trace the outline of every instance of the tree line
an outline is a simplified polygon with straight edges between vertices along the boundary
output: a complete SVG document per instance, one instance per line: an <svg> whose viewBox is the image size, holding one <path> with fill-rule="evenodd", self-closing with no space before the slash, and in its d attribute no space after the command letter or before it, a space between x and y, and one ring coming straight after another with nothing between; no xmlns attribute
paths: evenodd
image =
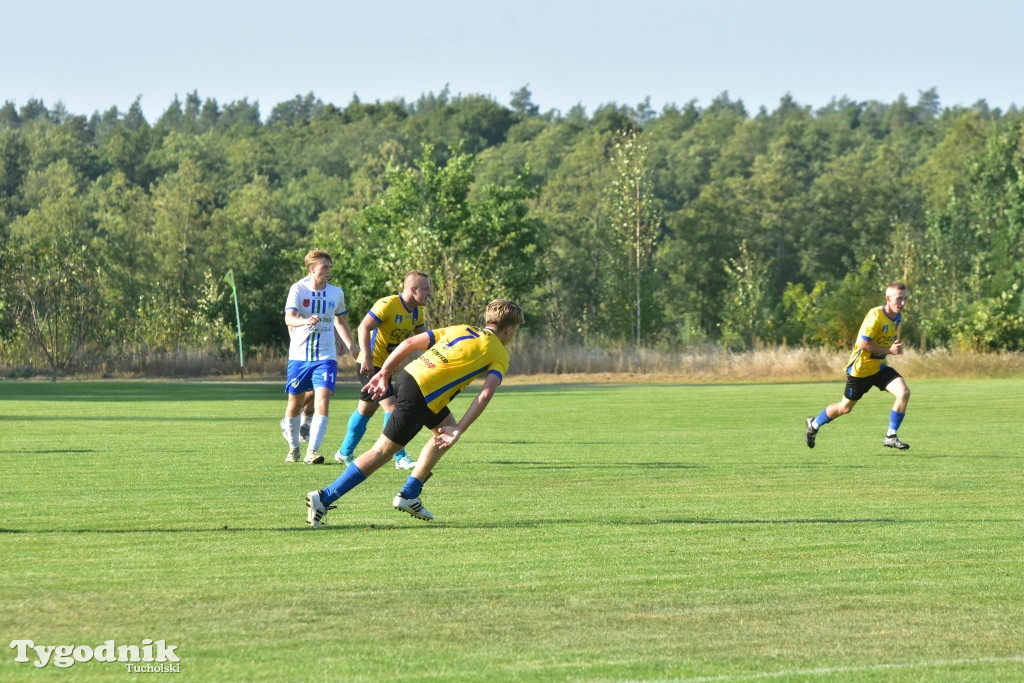
<svg viewBox="0 0 1024 683"><path fill-rule="evenodd" d="M888 280L906 281L912 297L903 340L919 348L1024 349L1024 112L975 105L943 108L934 89L888 103L838 99L817 110L784 96L774 110L752 113L725 92L704 108L693 101L655 111L646 103L542 112L524 86L505 106L487 96L432 93L413 101L325 104L311 93L276 105L266 118L247 100L222 105L191 92L149 123L138 100L128 109L79 116L36 100L0 107L0 360L7 368L43 365L55 373L160 352L233 352L236 315L225 273L234 275L247 348L284 348L283 302L289 284L302 276L301 256L313 246L329 249L335 261L333 281L345 290L354 323L380 296L396 292L406 270L430 272L437 290L430 309L432 324L474 320L488 299L502 295L521 302L528 314L525 335L577 346L631 345L671 350L711 342L738 349L774 344L849 346L867 307L880 304Z"/></svg>

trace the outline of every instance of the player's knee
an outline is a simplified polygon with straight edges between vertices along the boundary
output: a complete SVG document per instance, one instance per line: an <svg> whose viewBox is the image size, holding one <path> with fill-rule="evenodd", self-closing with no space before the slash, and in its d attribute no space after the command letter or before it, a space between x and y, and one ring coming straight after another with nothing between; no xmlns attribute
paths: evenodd
<svg viewBox="0 0 1024 683"><path fill-rule="evenodd" d="M843 402L836 405L835 408L836 412L836 416L846 415L852 411L856 403L847 403Z"/></svg>
<svg viewBox="0 0 1024 683"><path fill-rule="evenodd" d="M402 448L401 445L382 435L374 444L371 449L375 459L385 460L390 458Z"/></svg>

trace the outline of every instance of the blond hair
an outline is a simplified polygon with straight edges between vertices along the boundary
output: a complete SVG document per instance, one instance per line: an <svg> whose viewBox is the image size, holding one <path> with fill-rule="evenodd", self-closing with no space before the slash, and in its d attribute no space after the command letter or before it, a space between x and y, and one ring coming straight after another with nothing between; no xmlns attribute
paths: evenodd
<svg viewBox="0 0 1024 683"><path fill-rule="evenodd" d="M520 306L514 302L504 299L497 299L490 302L486 308L485 319L485 324L494 327L499 330L513 325L518 326L523 324L524 320L524 315Z"/></svg>
<svg viewBox="0 0 1024 683"><path fill-rule="evenodd" d="M333 262L328 252L321 249L312 249L304 258L304 263L307 269L312 268L316 261L323 260L333 264Z"/></svg>
<svg viewBox="0 0 1024 683"><path fill-rule="evenodd" d="M429 279L429 275L427 273L417 270L410 270L405 276L403 281L407 281L411 278L417 277L421 277Z"/></svg>

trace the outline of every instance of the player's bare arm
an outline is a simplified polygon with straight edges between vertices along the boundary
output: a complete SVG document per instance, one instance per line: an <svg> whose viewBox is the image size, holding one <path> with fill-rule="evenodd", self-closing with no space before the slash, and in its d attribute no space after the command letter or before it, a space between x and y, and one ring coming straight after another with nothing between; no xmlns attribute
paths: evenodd
<svg viewBox="0 0 1024 683"><path fill-rule="evenodd" d="M433 438L434 444L441 449L446 449L452 446L484 410L499 387L501 381L496 374L488 374L482 390L472 402L456 425L441 426Z"/></svg>
<svg viewBox="0 0 1024 683"><path fill-rule="evenodd" d="M857 348L875 355L883 354L898 355L902 353L903 348L903 344L901 340L897 339L888 347L879 345L868 339L859 338L857 344Z"/></svg>
<svg viewBox="0 0 1024 683"><path fill-rule="evenodd" d="M430 346L431 342L429 333L423 333L408 338L399 344L396 348L388 357L381 369L370 380L364 387L363 390L372 394L375 400L379 400L387 391L389 379L394 372L411 353L418 350L427 350Z"/></svg>
<svg viewBox="0 0 1024 683"><path fill-rule="evenodd" d="M335 316L334 321L336 331L349 350L353 360L358 359L359 351L359 346L355 344L350 330L348 324L342 316Z"/></svg>
<svg viewBox="0 0 1024 683"><path fill-rule="evenodd" d="M362 373L369 373L373 367L373 350L370 343L373 331L379 327L379 321L372 315L368 314L364 316L359 326L358 331L359 344L361 348L366 350L360 369Z"/></svg>
<svg viewBox="0 0 1024 683"><path fill-rule="evenodd" d="M320 317L315 315L308 318L299 315L295 309L288 309L285 313L285 324L290 328L316 325Z"/></svg>

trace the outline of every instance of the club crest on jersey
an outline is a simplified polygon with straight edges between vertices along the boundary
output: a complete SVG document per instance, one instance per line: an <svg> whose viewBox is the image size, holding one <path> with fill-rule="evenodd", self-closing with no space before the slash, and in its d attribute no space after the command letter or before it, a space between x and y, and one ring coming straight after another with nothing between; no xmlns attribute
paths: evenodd
<svg viewBox="0 0 1024 683"><path fill-rule="evenodd" d="M303 299L302 302L303 307L309 307L311 303L311 299Z"/></svg>
<svg viewBox="0 0 1024 683"><path fill-rule="evenodd" d="M889 330L889 325L884 325L883 328L882 332L886 334Z"/></svg>
<svg viewBox="0 0 1024 683"><path fill-rule="evenodd" d="M403 315L398 313L395 317L395 325L401 325L403 319Z"/></svg>

